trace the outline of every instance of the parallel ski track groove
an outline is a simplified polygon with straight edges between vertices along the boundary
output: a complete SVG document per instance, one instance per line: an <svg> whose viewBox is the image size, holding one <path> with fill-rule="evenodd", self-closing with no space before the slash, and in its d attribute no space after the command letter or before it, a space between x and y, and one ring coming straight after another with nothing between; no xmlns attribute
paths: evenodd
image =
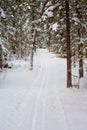
<svg viewBox="0 0 87 130"><path fill-rule="evenodd" d="M38 107L39 107L39 101L40 101L41 94L43 93L43 89L45 86L46 85L45 80L47 82L47 75L48 75L48 66L46 62L44 67L46 69L46 71L45 70L41 81L40 81L40 89L39 89L39 92L36 99L35 109L34 109L33 120L32 120L32 127L31 130L36 130L36 120L38 116ZM44 121L44 118L42 117L42 125ZM42 116L43 116L43 114L45 114L44 111L42 111L43 113ZM42 65L43 65L43 62ZM43 127L43 125L42 126ZM42 82L41 82L42 81ZM42 128L43 129L43 128Z"/></svg>

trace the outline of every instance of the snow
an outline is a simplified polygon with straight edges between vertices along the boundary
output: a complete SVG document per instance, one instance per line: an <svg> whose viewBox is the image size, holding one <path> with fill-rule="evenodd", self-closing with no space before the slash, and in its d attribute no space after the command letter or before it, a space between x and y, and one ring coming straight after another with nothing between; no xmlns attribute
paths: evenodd
<svg viewBox="0 0 87 130"><path fill-rule="evenodd" d="M77 17L73 17L72 20L76 21L78 24L80 22L78 18Z"/></svg>
<svg viewBox="0 0 87 130"><path fill-rule="evenodd" d="M34 60L34 67L33 71L30 71L29 66L29 61L13 61L13 68L9 70L4 70L0 75L0 130L86 130L87 128L87 89L79 89L79 90L75 88L67 89L66 86L66 60L62 58L58 58L53 54L48 52L48 50L44 49L38 49L38 50L35 55Z"/></svg>
<svg viewBox="0 0 87 130"><path fill-rule="evenodd" d="M75 23L75 25L79 25L77 24L80 23L80 20L76 17L73 17L72 19Z"/></svg>
<svg viewBox="0 0 87 130"><path fill-rule="evenodd" d="M6 15L3 9L1 7L0 9L1 17L4 18L6 18Z"/></svg>
<svg viewBox="0 0 87 130"><path fill-rule="evenodd" d="M59 6L59 10L60 10L64 7L61 6Z"/></svg>
<svg viewBox="0 0 87 130"><path fill-rule="evenodd" d="M0 38L0 44L2 47L3 52L6 52L4 53L8 52L8 51L5 46L6 44L6 40L1 37Z"/></svg>
<svg viewBox="0 0 87 130"><path fill-rule="evenodd" d="M59 6L59 3L58 3L54 5L49 7L45 10L44 15L47 15L42 17L46 17L46 16L49 17L53 17L53 12L55 8ZM44 19L46 18L42 18Z"/></svg>
<svg viewBox="0 0 87 130"><path fill-rule="evenodd" d="M56 23L50 26L50 29L51 27L53 31L57 31L57 28L60 26Z"/></svg>
<svg viewBox="0 0 87 130"><path fill-rule="evenodd" d="M53 12L52 11L47 9L44 14L48 16L48 17L52 17L53 16Z"/></svg>

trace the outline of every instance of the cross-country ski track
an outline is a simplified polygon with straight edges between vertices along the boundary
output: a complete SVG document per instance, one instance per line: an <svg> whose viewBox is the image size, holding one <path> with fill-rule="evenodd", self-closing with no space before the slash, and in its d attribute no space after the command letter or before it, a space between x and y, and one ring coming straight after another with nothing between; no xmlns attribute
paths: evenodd
<svg viewBox="0 0 87 130"><path fill-rule="evenodd" d="M34 60L34 68L31 72L28 65L29 64L17 67L15 67L11 70L4 71L0 76L0 130L86 130L87 126L87 118L85 114L86 111L87 113L87 105L86 100L84 104L83 101L87 96L85 92L85 95L81 97L81 92L78 92L78 90L67 89L66 86L66 59L61 58L57 58L54 54L48 52L48 50L44 49L38 49L38 50L35 55ZM85 122L82 122L82 121L85 116ZM83 106L79 104L83 104L84 108Z"/></svg>

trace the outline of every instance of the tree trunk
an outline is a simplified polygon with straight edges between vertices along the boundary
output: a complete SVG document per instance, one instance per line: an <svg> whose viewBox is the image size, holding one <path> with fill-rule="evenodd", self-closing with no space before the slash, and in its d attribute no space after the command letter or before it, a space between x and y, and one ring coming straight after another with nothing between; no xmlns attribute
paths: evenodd
<svg viewBox="0 0 87 130"><path fill-rule="evenodd" d="M86 59L87 57L87 47L86 49Z"/></svg>
<svg viewBox="0 0 87 130"><path fill-rule="evenodd" d="M2 70L2 46L0 44L0 67Z"/></svg>
<svg viewBox="0 0 87 130"><path fill-rule="evenodd" d="M33 67L33 61L34 51L36 51L36 45L35 47L36 42L37 30L35 28L34 31L33 41L31 53L30 60L30 68L32 71Z"/></svg>
<svg viewBox="0 0 87 130"><path fill-rule="evenodd" d="M72 86L72 82L71 71L71 51L70 38L70 25L69 12L69 0L67 0L65 1L66 11L66 42L67 56L67 86L68 88Z"/></svg>
<svg viewBox="0 0 87 130"><path fill-rule="evenodd" d="M78 45L79 55L79 78L83 77L83 56L82 49L83 45L81 44Z"/></svg>
<svg viewBox="0 0 87 130"><path fill-rule="evenodd" d="M36 51L36 44L35 46L36 42L37 30L36 31L35 25L36 24L32 23L32 31L31 29L32 35L32 47L31 51L30 64L30 69L33 70L33 61L34 51ZM35 19L35 10L32 6L32 18L31 18L33 22ZM33 4L35 1L36 0L32 0Z"/></svg>
<svg viewBox="0 0 87 130"><path fill-rule="evenodd" d="M79 78L83 77L83 51L82 53L83 48L82 50L83 46L81 42L80 44L81 34L81 32L80 25L78 25L78 38L79 38L78 42L79 42L78 46L79 60ZM80 1L76 0L76 9L77 17L80 21L81 17L80 12L81 14L81 12L78 7L79 3L79 2Z"/></svg>
<svg viewBox="0 0 87 130"><path fill-rule="evenodd" d="M33 70L33 58L34 52L33 47L31 51L30 62L30 70Z"/></svg>
<svg viewBox="0 0 87 130"><path fill-rule="evenodd" d="M47 47L48 45L49 53L50 51L50 46L51 42L50 44L51 36L51 35L49 27L50 27L48 22L47 24L48 36Z"/></svg>

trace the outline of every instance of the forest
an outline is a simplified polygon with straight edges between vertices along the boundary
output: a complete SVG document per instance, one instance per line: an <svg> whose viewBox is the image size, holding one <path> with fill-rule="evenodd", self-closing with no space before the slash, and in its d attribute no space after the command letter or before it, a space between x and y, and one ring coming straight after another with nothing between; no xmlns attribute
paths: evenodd
<svg viewBox="0 0 87 130"><path fill-rule="evenodd" d="M54 0L14 0L16 1L10 0L0 0L0 68L9 67L8 62L10 60L14 57L17 59L25 59L25 61L30 54L31 60L30 59L31 71L33 68L33 58L34 54L38 47L39 48L48 48L50 52L51 51L58 55L59 57L66 58L67 62L67 87L72 87L72 76L73 78L72 71L72 66L76 66L77 63L79 67L78 70L78 78L82 78L84 75L84 65L85 63L87 67L87 63L85 61L87 58L87 1L85 0Z"/></svg>
<svg viewBox="0 0 87 130"><path fill-rule="evenodd" d="M0 130L87 130L87 0L0 0Z"/></svg>

